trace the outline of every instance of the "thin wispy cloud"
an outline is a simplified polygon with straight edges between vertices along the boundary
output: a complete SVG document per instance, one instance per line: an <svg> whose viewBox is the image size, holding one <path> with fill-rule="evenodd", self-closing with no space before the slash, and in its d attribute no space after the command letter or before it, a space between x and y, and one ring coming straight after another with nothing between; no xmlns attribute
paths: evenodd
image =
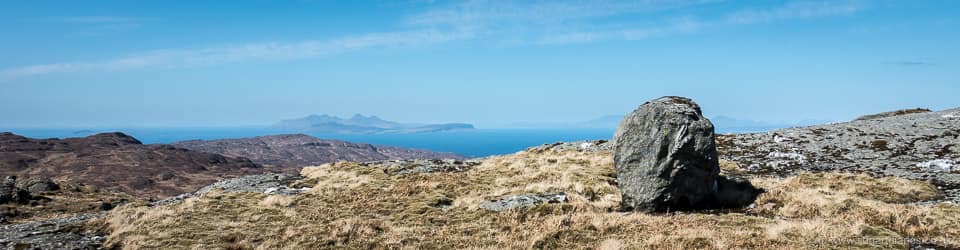
<svg viewBox="0 0 960 250"><path fill-rule="evenodd" d="M783 6L767 9L761 9L739 10L728 14L723 18L705 19L690 17L675 18L652 25L641 27L632 27L612 29L607 29L603 27L593 26L586 27L587 31L575 31L550 33L545 35L537 43L549 44L582 43L611 40L638 40L669 35L690 33L711 27L734 25L742 25L799 19L817 18L853 14L863 10L866 6L864 2L853 0L849 1L807 1L789 2ZM702 1L700 2L685 2L686 5L712 3L717 1Z"/></svg>
<svg viewBox="0 0 960 250"><path fill-rule="evenodd" d="M42 22L61 23L88 24L98 24L121 23L126 23L137 22L142 21L142 19L133 17L113 16L71 16L67 17L53 17L41 19Z"/></svg>
<svg viewBox="0 0 960 250"><path fill-rule="evenodd" d="M142 28L144 23L158 20L154 19L128 16L58 16L56 17L35 18L23 20L27 22L58 26L56 27L70 30L63 33L72 37L92 37L113 34L120 32L133 30Z"/></svg>
<svg viewBox="0 0 960 250"><path fill-rule="evenodd" d="M273 42L195 49L161 50L130 56L101 61L87 62L43 64L9 69L0 71L0 79L7 79L46 74L63 73L87 71L109 71L138 69L156 67L186 67L224 64L255 60L286 60L321 56L346 52L351 50L366 49L377 47L392 47L415 46L469 38L473 34L458 32L445 32L434 30L416 30L401 32L373 33L327 40L313 40L290 43Z"/></svg>
<svg viewBox="0 0 960 250"><path fill-rule="evenodd" d="M413 25L464 26L468 27L485 26L554 24L598 17L605 17L636 13L644 13L717 2L722 0L657 0L635 1L584 0L576 1L565 0L547 1L500 1L474 0L455 3L426 11L408 18L407 23Z"/></svg>
<svg viewBox="0 0 960 250"><path fill-rule="evenodd" d="M611 40L625 40L629 41L640 40L682 33L688 33L695 32L706 27L710 24L699 21L693 18L679 18L657 25L640 28L624 28L608 30L583 31L563 32L546 34L540 39L532 42L542 44L560 44L583 43Z"/></svg>
<svg viewBox="0 0 960 250"><path fill-rule="evenodd" d="M893 61L885 63L888 64L900 66L930 66L934 65L934 63L926 61L914 61L906 60L904 61Z"/></svg>
<svg viewBox="0 0 960 250"><path fill-rule="evenodd" d="M728 16L727 21L734 23L746 24L794 19L830 16L849 15L859 12L866 7L866 2L857 0L834 0L832 1L801 1L791 2L786 5L769 9L749 10L744 10L733 13Z"/></svg>
<svg viewBox="0 0 960 250"><path fill-rule="evenodd" d="M685 33L692 33L715 26L738 25L853 14L865 9L865 2L852 0L846 1L799 1L765 9L736 10L720 16L697 16L695 11L684 13L687 8L718 3L723 0L654 0L627 2L598 0L564 1L493 1L476 0L447 4L432 4L425 10L400 20L402 29L397 31L361 34L336 38L288 42L256 43L192 49L169 49L145 52L124 57L94 61L55 63L17 67L0 70L0 79L13 79L40 75L75 72L110 71L151 68L188 67L268 60L287 60L317 57L363 49L418 46L464 40L482 40L524 45L584 43L612 40L639 40ZM105 23L131 21L126 17L90 16L55 19L61 22L84 23ZM641 23L620 23L615 17L637 14L647 21Z"/></svg>
<svg viewBox="0 0 960 250"><path fill-rule="evenodd" d="M410 17L406 20L406 24L412 26L440 27L454 29L471 30L490 40L511 44L551 44L584 43L603 40L637 40L695 30L702 26L692 17L667 17L662 20L653 20L660 24L641 26L635 24L609 23L601 19L632 15L644 15L657 16L660 12L722 2L722 0L657 0L635 1L585 0L574 1L568 0L544 1L506 1L474 0L442 5Z"/></svg>

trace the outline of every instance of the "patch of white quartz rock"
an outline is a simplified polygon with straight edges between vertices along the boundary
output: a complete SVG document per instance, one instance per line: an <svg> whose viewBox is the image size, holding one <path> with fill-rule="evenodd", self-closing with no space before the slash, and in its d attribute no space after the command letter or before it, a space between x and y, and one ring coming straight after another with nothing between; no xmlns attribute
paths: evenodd
<svg viewBox="0 0 960 250"><path fill-rule="evenodd" d="M291 195L303 193L310 190L310 188L304 187L300 188L278 187L270 187L272 188L268 188L262 193L269 195L273 194L282 195Z"/></svg>
<svg viewBox="0 0 960 250"><path fill-rule="evenodd" d="M802 165L807 163L807 157L801 154L793 152L783 152L775 151L769 153L766 157L770 160L766 164L771 168L780 170L788 167Z"/></svg>
<svg viewBox="0 0 960 250"><path fill-rule="evenodd" d="M956 111L954 112L950 112L952 113L945 114L940 117L945 118L960 118L960 111Z"/></svg>
<svg viewBox="0 0 960 250"><path fill-rule="evenodd" d="M958 165L956 161L948 159L936 159L928 161L917 163L916 166L920 168L930 169L935 171L951 173L952 172L960 172L960 165Z"/></svg>

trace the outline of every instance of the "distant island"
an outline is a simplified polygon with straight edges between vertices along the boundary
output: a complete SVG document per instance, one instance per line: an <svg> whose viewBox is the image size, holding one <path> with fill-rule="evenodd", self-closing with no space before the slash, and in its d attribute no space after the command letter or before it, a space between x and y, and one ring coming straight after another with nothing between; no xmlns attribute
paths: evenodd
<svg viewBox="0 0 960 250"><path fill-rule="evenodd" d="M475 128L472 124L462 123L422 124L402 123L384 120L376 116L366 116L357 114L348 119L344 119L336 116L326 115L310 115L306 117L296 119L284 120L274 126L278 128L290 131L316 133L343 134L398 134L421 133L463 130L471 130Z"/></svg>

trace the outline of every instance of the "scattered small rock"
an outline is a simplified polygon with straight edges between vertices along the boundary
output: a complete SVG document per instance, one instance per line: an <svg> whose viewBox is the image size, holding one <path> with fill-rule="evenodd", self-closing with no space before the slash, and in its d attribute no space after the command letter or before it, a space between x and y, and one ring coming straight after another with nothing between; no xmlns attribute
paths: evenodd
<svg viewBox="0 0 960 250"><path fill-rule="evenodd" d="M273 188L268 188L262 193L270 195L274 194L283 195L294 195L303 193L309 190L310 190L310 188L304 187L300 188L280 187L277 187Z"/></svg>
<svg viewBox="0 0 960 250"><path fill-rule="evenodd" d="M480 208L498 212L515 208L530 207L542 204L553 203L562 203L568 201L565 193L559 192L561 193L556 193L542 194L538 193L518 195L509 196L494 200L487 201L480 204Z"/></svg>
<svg viewBox="0 0 960 250"><path fill-rule="evenodd" d="M101 202L100 206L99 207L101 210L106 211L112 210L115 206L114 204L107 202Z"/></svg>
<svg viewBox="0 0 960 250"><path fill-rule="evenodd" d="M613 143L606 140L584 140L586 141L563 142L558 142L550 144L545 144L540 146L528 148L527 152L542 152L550 150L561 151L569 151L592 152L602 152L611 151L613 148Z"/></svg>
<svg viewBox="0 0 960 250"><path fill-rule="evenodd" d="M402 174L419 174L423 173L450 172L459 172L466 171L480 164L480 161L472 160L436 159L426 160L416 159L418 160L392 160L363 162L358 164L361 166L383 168L389 173Z"/></svg>
<svg viewBox="0 0 960 250"><path fill-rule="evenodd" d="M189 198L199 196L195 193L186 193L174 196L163 199L150 202L149 206L165 206L179 203Z"/></svg>
<svg viewBox="0 0 960 250"><path fill-rule="evenodd" d="M440 197L433 201L429 204L432 208L433 207L441 209L445 209L444 210L449 208L452 207L453 201L453 200L447 197Z"/></svg>

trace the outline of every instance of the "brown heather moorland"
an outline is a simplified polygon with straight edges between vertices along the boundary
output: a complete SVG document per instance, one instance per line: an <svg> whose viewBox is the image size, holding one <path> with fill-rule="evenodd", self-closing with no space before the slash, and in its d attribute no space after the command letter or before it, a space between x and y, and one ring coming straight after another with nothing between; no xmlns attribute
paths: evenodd
<svg viewBox="0 0 960 250"><path fill-rule="evenodd" d="M767 249L862 248L907 249L910 240L922 240L946 247L960 247L960 206L949 204L926 205L917 202L940 198L942 194L929 183L890 177L877 178L866 175L838 173L806 173L787 178L757 177L751 181L766 190L749 209L653 214L618 212L620 196L615 180L615 171L610 153L551 150L530 150L514 154L488 158L480 165L464 172L395 175L376 167L363 167L355 163L345 162L305 168L301 173L307 177L301 184L314 186L307 193L292 196L214 192L175 205L151 207L135 204L120 207L106 218L90 223L104 226L109 233L107 246L128 249L160 248L227 249L403 248L452 249L648 249L652 248L681 249L701 248L710 249L753 248ZM478 208L481 202L506 195L535 192L566 192L568 203L542 205L497 213ZM725 162L723 169L726 174L736 174L737 163Z"/></svg>

